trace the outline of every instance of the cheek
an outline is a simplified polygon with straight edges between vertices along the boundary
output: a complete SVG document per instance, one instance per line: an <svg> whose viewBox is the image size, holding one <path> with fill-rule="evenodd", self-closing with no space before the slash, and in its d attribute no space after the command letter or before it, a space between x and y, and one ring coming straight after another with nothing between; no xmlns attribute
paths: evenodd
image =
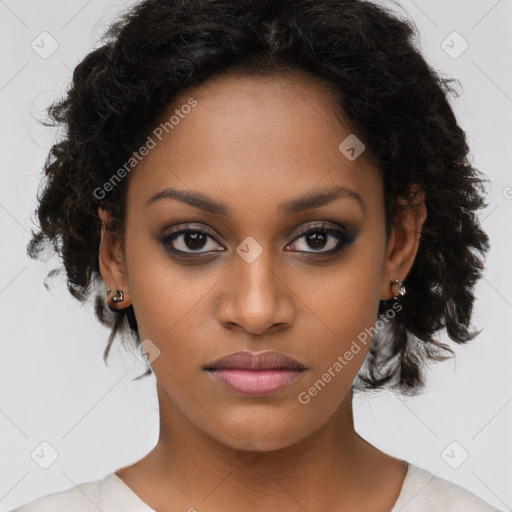
<svg viewBox="0 0 512 512"><path fill-rule="evenodd" d="M147 229L134 222L130 230L127 229L126 248L130 295L134 308L141 338L153 339L162 349L169 344L186 324L198 320L193 316L199 300L214 284L213 276L198 266L182 266L171 260L164 248L148 234L144 234Z"/></svg>
<svg viewBox="0 0 512 512"><path fill-rule="evenodd" d="M336 340L329 344L333 349L338 350L355 338L366 328L373 325L377 319L382 277L384 266L384 257L385 245L383 237L374 237L369 233L360 237L341 262L328 271L320 273L303 283L303 288L306 292L304 299L324 326L324 331Z"/></svg>
<svg viewBox="0 0 512 512"><path fill-rule="evenodd" d="M209 341L204 330L201 326L205 319L204 303L208 298L208 293L216 283L206 273L203 277L190 275L190 270L186 271L180 270L168 264L161 266L154 265L149 273L134 277L130 288L141 339L148 338L154 342L177 371L186 366L191 366L195 361L196 367L202 355L197 348L208 346Z"/></svg>
<svg viewBox="0 0 512 512"><path fill-rule="evenodd" d="M383 268L385 244L384 238L366 236L361 238L349 256L336 269L329 273L329 278L307 284L307 303L315 320L317 332L315 346L316 358L315 365L305 382L297 401L304 405L308 404L320 414L320 410L326 408L333 411L350 387L368 353L378 315L379 299Z"/></svg>

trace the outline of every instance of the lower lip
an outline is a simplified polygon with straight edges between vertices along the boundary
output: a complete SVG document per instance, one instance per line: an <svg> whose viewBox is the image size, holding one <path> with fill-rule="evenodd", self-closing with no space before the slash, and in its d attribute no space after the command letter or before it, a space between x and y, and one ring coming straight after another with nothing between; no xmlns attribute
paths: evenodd
<svg viewBox="0 0 512 512"><path fill-rule="evenodd" d="M213 370L209 371L210 374L233 390L244 395L257 396L267 395L278 391L295 381L301 372L294 370L283 369L271 370L253 370L231 369Z"/></svg>

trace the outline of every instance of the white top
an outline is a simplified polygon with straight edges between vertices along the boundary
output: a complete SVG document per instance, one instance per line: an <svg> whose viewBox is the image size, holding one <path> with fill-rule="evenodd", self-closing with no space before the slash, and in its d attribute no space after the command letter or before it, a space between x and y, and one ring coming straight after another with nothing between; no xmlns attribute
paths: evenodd
<svg viewBox="0 0 512 512"><path fill-rule="evenodd" d="M38 498L11 512L99 512L156 512L140 499L138 495L121 479L115 473L111 473L100 480L83 483L75 487ZM428 472L413 465L409 464L407 473L397 501L390 512L499 512L497 508L492 507L473 494L459 486L437 477Z"/></svg>

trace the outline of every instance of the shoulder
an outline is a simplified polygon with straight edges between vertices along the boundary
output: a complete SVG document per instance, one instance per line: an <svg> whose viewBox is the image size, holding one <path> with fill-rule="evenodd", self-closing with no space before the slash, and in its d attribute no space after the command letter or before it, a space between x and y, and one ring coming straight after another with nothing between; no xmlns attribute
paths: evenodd
<svg viewBox="0 0 512 512"><path fill-rule="evenodd" d="M101 507L101 489L102 483L109 479L109 474L104 479L82 483L65 490L46 495L33 500L12 511L13 512L63 512L72 510L74 512L98 512Z"/></svg>
<svg viewBox="0 0 512 512"><path fill-rule="evenodd" d="M455 484L436 476L431 473L416 466L410 464L399 498L391 512L442 512L501 512L469 491Z"/></svg>

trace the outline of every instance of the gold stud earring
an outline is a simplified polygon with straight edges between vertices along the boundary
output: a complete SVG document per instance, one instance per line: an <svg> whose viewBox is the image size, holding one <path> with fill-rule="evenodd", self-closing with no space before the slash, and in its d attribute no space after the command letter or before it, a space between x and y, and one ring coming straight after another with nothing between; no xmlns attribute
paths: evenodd
<svg viewBox="0 0 512 512"><path fill-rule="evenodd" d="M123 290L117 290L115 294L113 295L112 300L115 303L122 302L124 299L124 295Z"/></svg>

